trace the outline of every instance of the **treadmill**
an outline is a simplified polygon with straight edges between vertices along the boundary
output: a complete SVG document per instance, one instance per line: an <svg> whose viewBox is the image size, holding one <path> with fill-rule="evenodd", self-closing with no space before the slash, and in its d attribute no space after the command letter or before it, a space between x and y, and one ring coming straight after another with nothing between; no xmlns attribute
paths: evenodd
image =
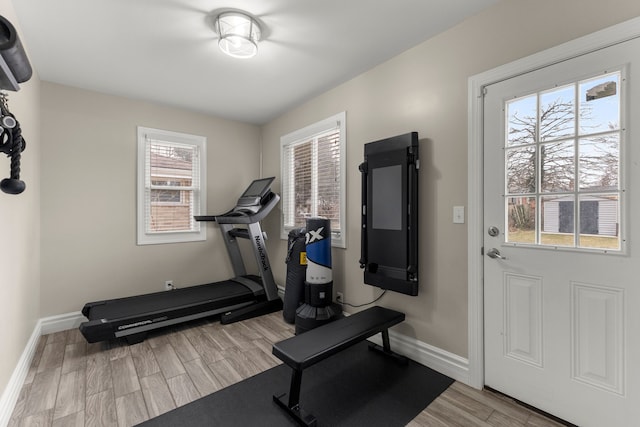
<svg viewBox="0 0 640 427"><path fill-rule="evenodd" d="M280 197L269 189L274 177L254 180L244 192L233 209L223 214L215 216L195 216L196 221L213 221L218 223L236 276L224 281L129 297L86 303L81 312L89 320L80 325L79 330L89 343L93 343L118 338L125 338L129 345L144 341L148 331L210 316L221 314L221 323L226 324L281 310L282 304L270 265L260 223L279 202ZM249 239L260 271L259 275L247 275L237 238Z"/></svg>

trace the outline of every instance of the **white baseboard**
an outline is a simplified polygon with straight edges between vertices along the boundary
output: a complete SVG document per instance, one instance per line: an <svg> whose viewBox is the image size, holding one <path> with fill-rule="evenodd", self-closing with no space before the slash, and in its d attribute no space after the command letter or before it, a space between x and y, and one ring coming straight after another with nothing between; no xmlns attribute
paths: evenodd
<svg viewBox="0 0 640 427"><path fill-rule="evenodd" d="M27 375L38 344L38 340L41 335L41 321L38 321L30 337L14 371L0 399L0 426L6 426L9 422L12 413Z"/></svg>
<svg viewBox="0 0 640 427"><path fill-rule="evenodd" d="M390 345L393 351L406 356L414 361L419 363L462 383L469 384L469 363L467 359L415 339L390 330L389 335ZM382 340L380 334L368 339L378 345L382 345Z"/></svg>
<svg viewBox="0 0 640 427"><path fill-rule="evenodd" d="M73 329L79 327L81 323L88 320L79 312L72 312L70 313L47 317L40 319L41 327L41 335L43 335Z"/></svg>
<svg viewBox="0 0 640 427"><path fill-rule="evenodd" d="M0 399L0 426L6 426L9 422L12 413L27 375L37 347L40 336L56 332L72 329L78 327L86 318L79 312L74 312L65 314L39 319L29 339L14 371Z"/></svg>

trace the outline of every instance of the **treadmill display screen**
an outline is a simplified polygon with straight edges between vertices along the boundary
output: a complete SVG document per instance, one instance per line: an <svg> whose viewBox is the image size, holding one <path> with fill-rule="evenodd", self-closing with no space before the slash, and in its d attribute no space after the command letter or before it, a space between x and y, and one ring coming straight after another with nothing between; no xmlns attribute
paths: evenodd
<svg viewBox="0 0 640 427"><path fill-rule="evenodd" d="M275 177L269 177L271 178L266 178L255 180L252 182L242 195L241 198L248 197L264 197L268 193L271 184Z"/></svg>

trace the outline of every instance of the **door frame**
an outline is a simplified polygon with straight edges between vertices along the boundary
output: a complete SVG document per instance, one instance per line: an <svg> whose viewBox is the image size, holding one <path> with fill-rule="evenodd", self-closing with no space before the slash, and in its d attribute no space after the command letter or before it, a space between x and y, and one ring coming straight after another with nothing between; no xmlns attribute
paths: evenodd
<svg viewBox="0 0 640 427"><path fill-rule="evenodd" d="M484 342L483 257L482 253L483 241L483 212L484 208L483 193L483 96L485 87L536 70L640 37L640 16L613 26L562 44L482 73L472 76L468 80L468 243L468 385L480 389L484 386Z"/></svg>

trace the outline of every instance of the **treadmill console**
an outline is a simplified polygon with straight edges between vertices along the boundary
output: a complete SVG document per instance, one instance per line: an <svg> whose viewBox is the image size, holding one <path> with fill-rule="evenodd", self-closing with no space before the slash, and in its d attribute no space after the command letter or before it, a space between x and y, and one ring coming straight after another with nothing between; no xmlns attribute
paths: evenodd
<svg viewBox="0 0 640 427"><path fill-rule="evenodd" d="M268 177L270 178L265 178L254 180L244 192L238 200L236 206L233 211L247 211L257 212L263 204L265 204L271 194L270 185L276 177Z"/></svg>
<svg viewBox="0 0 640 427"><path fill-rule="evenodd" d="M225 213L217 215L197 215L193 218L197 221L214 221L220 224L251 224L256 223L264 219L280 200L279 196L270 190L271 183L274 181L275 177L271 177L254 180L242 194L238 200L235 207L229 211Z"/></svg>

